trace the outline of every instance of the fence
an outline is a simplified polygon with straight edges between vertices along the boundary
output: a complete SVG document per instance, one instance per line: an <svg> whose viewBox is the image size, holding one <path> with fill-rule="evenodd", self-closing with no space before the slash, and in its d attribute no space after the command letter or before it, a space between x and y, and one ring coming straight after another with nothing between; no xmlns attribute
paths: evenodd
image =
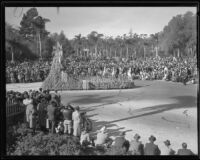
<svg viewBox="0 0 200 160"><path fill-rule="evenodd" d="M6 105L6 117L10 117L16 115L17 115L25 111L25 105L24 105L21 103L15 103L7 102Z"/></svg>

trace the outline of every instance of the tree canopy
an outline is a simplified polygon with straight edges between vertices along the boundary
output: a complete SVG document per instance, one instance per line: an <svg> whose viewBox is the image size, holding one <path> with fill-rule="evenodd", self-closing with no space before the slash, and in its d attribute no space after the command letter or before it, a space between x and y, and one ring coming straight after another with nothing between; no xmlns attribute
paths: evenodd
<svg viewBox="0 0 200 160"><path fill-rule="evenodd" d="M36 8L30 8L27 12L23 14L19 29L15 29L7 23L6 26L6 47L7 57L11 58L12 53L18 56L13 57L18 57L19 55L23 55L22 60L24 56L31 58L36 57L51 58L52 56L53 47L58 40L63 48L63 52L64 58L73 54L79 55L83 55L84 50L89 50L90 53L97 55L115 57L115 56L123 58L128 57L143 57L154 56L158 54L161 56L179 55L184 56L193 56L196 54L197 36L196 20L196 15L191 12L187 12L183 15L178 15L173 17L169 22L163 29L162 31L149 35L145 34L140 34L134 33L134 30L130 29L129 33L120 35L114 38L106 36L96 31L92 31L85 37L78 33L74 37L73 39L68 39L63 30L59 33L49 33L46 29L46 23L50 22L53 23L48 19L41 16L38 12Z"/></svg>

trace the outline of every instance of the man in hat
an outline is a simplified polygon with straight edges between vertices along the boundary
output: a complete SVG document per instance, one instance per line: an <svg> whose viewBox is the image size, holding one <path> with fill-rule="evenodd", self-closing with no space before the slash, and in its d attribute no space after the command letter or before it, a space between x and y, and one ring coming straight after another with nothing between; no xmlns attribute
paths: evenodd
<svg viewBox="0 0 200 160"><path fill-rule="evenodd" d="M122 133L121 131L118 137L117 136L113 144L114 147L120 148L124 148L126 151L127 152L129 148L130 145L128 140L125 139L125 132L123 131Z"/></svg>
<svg viewBox="0 0 200 160"><path fill-rule="evenodd" d="M72 116L73 110L71 108L70 104L68 104L64 107L65 108L61 110L62 114L63 114L64 122L64 133L66 133L70 135L72 130Z"/></svg>
<svg viewBox="0 0 200 160"><path fill-rule="evenodd" d="M175 153L175 151L171 148L170 144L171 145L169 140L165 140L167 141L164 141L165 147L161 152L161 155L174 155Z"/></svg>
<svg viewBox="0 0 200 160"><path fill-rule="evenodd" d="M159 150L158 145L155 145L154 143L156 140L156 136L155 138L152 134L149 138L150 143L146 143L145 147L144 148L144 155L160 155L160 148Z"/></svg>
<svg viewBox="0 0 200 160"><path fill-rule="evenodd" d="M132 155L143 155L144 151L144 146L140 140L139 142L140 137L141 136L136 133L134 136L134 141L133 139L130 143L130 148L129 149L132 153Z"/></svg>
<svg viewBox="0 0 200 160"><path fill-rule="evenodd" d="M75 110L72 114L73 126L73 135L77 137L81 136L80 135L81 125L80 127L81 118L79 110L80 110L79 106L77 106L76 105Z"/></svg>
<svg viewBox="0 0 200 160"><path fill-rule="evenodd" d="M177 155L194 155L194 153L189 149L187 149L187 144L186 143L182 143L182 149L179 149L177 153Z"/></svg>

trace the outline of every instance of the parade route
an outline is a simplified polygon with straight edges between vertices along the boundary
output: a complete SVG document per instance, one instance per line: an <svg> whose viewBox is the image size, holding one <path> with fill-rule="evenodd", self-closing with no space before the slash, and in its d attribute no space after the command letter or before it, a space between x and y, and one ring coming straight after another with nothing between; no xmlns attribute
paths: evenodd
<svg viewBox="0 0 200 160"><path fill-rule="evenodd" d="M144 143L148 142L149 135L154 135L157 139L155 143L162 149L164 145L163 141L167 139L171 140L171 147L175 150L181 148L182 142L186 142L189 148L196 154L198 149L197 146L198 141L197 136L197 84L192 84L184 86L182 83L177 83L161 81L142 81L136 80L135 82L136 88L132 89L118 90L104 90L70 91L60 91L63 105L69 102L73 105L79 105L81 109L87 111L87 114L93 122L93 134L104 125L107 127L107 131L112 138L116 137L119 133L119 131L126 131L126 137L128 140L132 140L135 133L141 134L141 141ZM38 90L42 83L28 83L24 84L7 84L5 89L23 92L24 91L37 89Z"/></svg>

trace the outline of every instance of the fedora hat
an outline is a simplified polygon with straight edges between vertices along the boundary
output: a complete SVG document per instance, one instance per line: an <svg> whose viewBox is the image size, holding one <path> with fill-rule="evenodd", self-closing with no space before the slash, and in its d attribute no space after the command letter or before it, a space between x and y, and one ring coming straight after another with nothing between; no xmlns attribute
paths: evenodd
<svg viewBox="0 0 200 160"><path fill-rule="evenodd" d="M134 139L138 139L136 140L140 139L140 135L136 133L134 136Z"/></svg>
<svg viewBox="0 0 200 160"><path fill-rule="evenodd" d="M165 143L164 144L168 145L167 146L171 145L169 140L167 140L163 142Z"/></svg>
<svg viewBox="0 0 200 160"><path fill-rule="evenodd" d="M156 141L156 136L155 138L152 134L149 138L149 141Z"/></svg>

